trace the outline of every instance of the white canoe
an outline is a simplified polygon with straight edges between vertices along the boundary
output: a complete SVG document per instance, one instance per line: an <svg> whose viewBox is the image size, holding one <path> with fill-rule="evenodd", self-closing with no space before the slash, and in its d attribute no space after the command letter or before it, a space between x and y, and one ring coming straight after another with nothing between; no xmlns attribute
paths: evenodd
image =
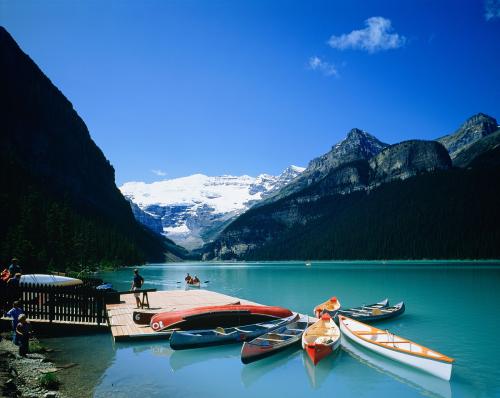
<svg viewBox="0 0 500 398"><path fill-rule="evenodd" d="M397 362L383 356L375 354L363 347L355 343L344 335L341 337L341 345L344 351L358 361L381 373L389 376L393 378L397 381L418 390L421 395L432 398L451 398L451 391L450 382L441 379L412 367L406 366L402 366Z"/></svg>
<svg viewBox="0 0 500 398"><path fill-rule="evenodd" d="M82 280L63 276L43 274L27 274L21 276L20 285L29 284L35 284L49 286L72 286L82 284Z"/></svg>
<svg viewBox="0 0 500 398"><path fill-rule="evenodd" d="M352 319L339 315L339 324L343 335L366 348L386 357L416 368L445 380L449 380L451 375L453 359L433 350L401 337Z"/></svg>

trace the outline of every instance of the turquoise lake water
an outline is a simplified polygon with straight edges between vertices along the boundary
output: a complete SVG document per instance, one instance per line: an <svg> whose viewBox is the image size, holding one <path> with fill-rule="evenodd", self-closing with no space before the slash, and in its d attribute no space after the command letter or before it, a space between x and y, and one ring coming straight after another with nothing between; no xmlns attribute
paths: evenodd
<svg viewBox="0 0 500 398"><path fill-rule="evenodd" d="M182 281L186 272L198 275L208 289L265 304L282 306L310 315L314 306L332 296L337 296L345 307L371 303L387 297L394 303L405 300L407 313L398 318L379 323L377 327L389 330L456 359L451 381L447 382L392 362L354 345L344 348L334 357L327 358L314 367L299 347L249 365L243 365L240 360L240 345L236 345L172 352L167 341L113 344L111 336L106 334L46 340L50 346L62 350L59 360L80 363L70 375L81 388L81 396L112 397L142 396L147 397L265 397L277 394L288 397L478 397L500 397L500 346L495 339L500 329L500 263L434 262L364 262L314 263L308 268L304 263L260 263L151 265L139 268L146 281L145 287L161 290L182 289L176 281ZM98 275L120 290L129 290L132 276L131 268Z"/></svg>

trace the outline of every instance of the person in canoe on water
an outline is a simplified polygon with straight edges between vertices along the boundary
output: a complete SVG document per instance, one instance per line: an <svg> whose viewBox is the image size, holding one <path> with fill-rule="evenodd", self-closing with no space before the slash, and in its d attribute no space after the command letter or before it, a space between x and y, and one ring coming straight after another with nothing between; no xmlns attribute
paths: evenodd
<svg viewBox="0 0 500 398"><path fill-rule="evenodd" d="M191 284L196 284L200 283L200 282L199 278L195 275L191 282Z"/></svg>
<svg viewBox="0 0 500 398"><path fill-rule="evenodd" d="M185 282L189 284L191 284L193 280L189 273L188 272L185 278Z"/></svg>
<svg viewBox="0 0 500 398"><path fill-rule="evenodd" d="M140 275L139 274L138 269L134 269L134 276L131 288L132 291L140 290L144 282L144 278ZM137 308L141 307L140 295L139 291L134 294L136 300Z"/></svg>

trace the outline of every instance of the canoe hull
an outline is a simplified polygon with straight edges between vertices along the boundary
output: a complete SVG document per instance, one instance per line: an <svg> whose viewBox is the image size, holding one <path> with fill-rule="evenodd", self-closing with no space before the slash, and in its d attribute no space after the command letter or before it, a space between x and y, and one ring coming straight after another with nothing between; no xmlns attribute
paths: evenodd
<svg viewBox="0 0 500 398"><path fill-rule="evenodd" d="M25 274L21 276L19 284L21 285L32 284L48 286L72 286L79 285L83 284L82 280L63 276L56 275L40 274Z"/></svg>
<svg viewBox="0 0 500 398"><path fill-rule="evenodd" d="M304 349L315 366L323 359L338 349L340 345L340 338L335 343L330 345L324 344L315 344L317 343L308 344Z"/></svg>
<svg viewBox="0 0 500 398"><path fill-rule="evenodd" d="M347 328L341 320L340 324L340 328L343 334L352 341L378 354L415 368L416 368L445 380L451 380L452 364L446 362L424 358L419 356L403 353L399 351L385 347L380 346L366 341L358 337Z"/></svg>
<svg viewBox="0 0 500 398"><path fill-rule="evenodd" d="M326 312L333 318L341 307L340 303L336 297L332 297L332 298L314 307L313 312L317 318L320 318L323 313Z"/></svg>
<svg viewBox="0 0 500 398"><path fill-rule="evenodd" d="M195 283L186 283L186 287L189 288L199 288L201 287L201 283L199 282Z"/></svg>
<svg viewBox="0 0 500 398"><path fill-rule="evenodd" d="M241 351L241 359L242 363L247 364L263 359L293 347L297 347L301 340L302 334L309 324L308 320L302 319L300 321L294 322L274 331L276 333L281 333L289 337L280 342L272 344L255 344L256 340L248 342L244 342ZM265 338L265 335L261 337Z"/></svg>
<svg viewBox="0 0 500 398"><path fill-rule="evenodd" d="M342 309L337 312L336 315L338 318L338 315L343 315L356 320L366 323L371 323L392 318L402 315L405 311L405 305L403 301L395 306L382 308L383 312L379 314L375 315L367 315L357 314L348 309L344 310ZM387 312L387 309L396 307L400 307L391 312Z"/></svg>
<svg viewBox="0 0 500 398"><path fill-rule="evenodd" d="M289 318L281 319L259 324L250 325L225 329L223 333L212 330L201 330L179 331L174 331L170 339L170 347L175 350L197 348L235 343L253 340L255 338L271 331L276 328L280 327L297 319L297 314Z"/></svg>
<svg viewBox="0 0 500 398"><path fill-rule="evenodd" d="M187 310L173 311L160 313L155 315L151 318L150 325L153 330L157 331L174 328L183 330L204 329L213 329L217 327L229 327L233 326L254 324L280 318L287 318L293 314L290 310L281 307L248 305L227 305L221 306L198 307Z"/></svg>
<svg viewBox="0 0 500 398"><path fill-rule="evenodd" d="M152 312L138 311L134 311L133 314L133 319L134 323L141 325L149 325L152 318L152 317L157 314Z"/></svg>
<svg viewBox="0 0 500 398"><path fill-rule="evenodd" d="M320 361L337 350L340 346L340 331L332 318L325 314L322 318L309 327L302 336L302 347L306 352L315 366Z"/></svg>

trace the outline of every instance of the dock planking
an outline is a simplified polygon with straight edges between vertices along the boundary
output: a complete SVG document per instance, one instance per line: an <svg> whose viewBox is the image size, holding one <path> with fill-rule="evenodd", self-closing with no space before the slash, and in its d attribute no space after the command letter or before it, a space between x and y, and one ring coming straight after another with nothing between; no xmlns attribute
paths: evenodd
<svg viewBox="0 0 500 398"><path fill-rule="evenodd" d="M166 312L193 308L203 306L232 304L239 302L242 304L260 304L253 302L238 298L207 290L191 290L182 290L162 291L152 292L148 294L150 308L146 311L157 312ZM162 339L169 335L168 333L155 332L147 325L138 325L133 322L132 313L137 309L134 295L129 294L127 295L121 295L121 304L107 304L106 308L109 324L114 341L126 341L146 339Z"/></svg>

